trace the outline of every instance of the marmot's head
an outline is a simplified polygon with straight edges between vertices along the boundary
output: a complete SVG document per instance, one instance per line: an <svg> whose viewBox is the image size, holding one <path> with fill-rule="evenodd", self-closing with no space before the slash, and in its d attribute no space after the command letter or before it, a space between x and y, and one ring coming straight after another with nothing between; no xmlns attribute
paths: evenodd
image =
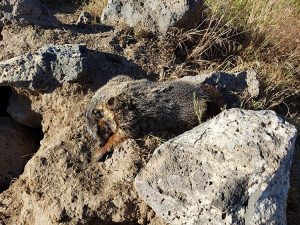
<svg viewBox="0 0 300 225"><path fill-rule="evenodd" d="M87 111L87 117L89 130L92 136L96 143L97 147L104 147L108 140L113 134L117 133L118 127L118 126L114 112L110 109L110 104L109 106L110 101L107 102L109 103L105 103L95 104Z"/></svg>

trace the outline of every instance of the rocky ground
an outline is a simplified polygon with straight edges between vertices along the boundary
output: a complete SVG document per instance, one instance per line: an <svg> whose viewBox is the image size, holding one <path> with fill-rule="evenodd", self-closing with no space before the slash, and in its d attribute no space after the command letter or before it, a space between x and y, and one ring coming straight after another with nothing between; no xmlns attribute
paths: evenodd
<svg viewBox="0 0 300 225"><path fill-rule="evenodd" d="M72 5L65 5L49 9L37 0L10 0L0 2L0 102L0 224L10 225L21 224L49 225L56 224L150 224L154 225L171 224L286 224L286 206L289 187L289 175L294 152L297 132L295 127L274 112L269 110L255 111L238 109L243 94L254 97L259 96L260 86L255 71L241 71L237 73L216 72L168 79L157 55L160 38L171 25L179 26L198 10L196 3L188 5L182 1L156 1L151 10L143 7L142 0L132 5L130 1L110 1L102 16L102 22L96 22ZM129 27L137 24L146 24L152 32L138 32ZM152 20L146 20L155 12Z"/></svg>

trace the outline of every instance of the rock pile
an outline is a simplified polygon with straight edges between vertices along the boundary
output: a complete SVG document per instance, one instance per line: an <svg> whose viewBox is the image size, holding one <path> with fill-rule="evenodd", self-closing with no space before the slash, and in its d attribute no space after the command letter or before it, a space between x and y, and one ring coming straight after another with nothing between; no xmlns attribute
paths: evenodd
<svg viewBox="0 0 300 225"><path fill-rule="evenodd" d="M96 42L97 48L87 47L83 44L66 44L66 39L58 39L65 31L49 28L54 23L48 10L37 0L0 0L0 27L6 25L4 39L0 43L6 53L2 57L11 59L0 62L0 94L6 98L0 108L0 206L0 225L28 224L39 225L74 224L109 225L114 224L185 225L208 224L235 224L239 225L286 224L285 210L289 181L289 172L292 160L296 134L296 129L273 111L251 111L239 109L242 95L246 93L252 99L259 95L259 83L254 71L244 71L234 74L223 72L184 77L173 81L158 81L158 75L142 70L140 66L120 55L116 55L113 32L103 34L101 43ZM169 27L185 24L189 15L202 6L199 0L155 0L109 0L102 16L102 22L110 24L124 23L130 26L139 26L158 33L165 33ZM48 40L62 45L50 44L36 51L25 52L5 47L10 35L14 35L10 24L20 29L17 37L23 36L22 29L29 24L49 27L46 28L35 26L25 32L35 32L28 39L34 36L51 34ZM92 20L90 14L82 13L76 27L75 20L65 28L72 30L72 41L79 43L76 32L83 33ZM90 35L87 39L94 41L95 31L87 29ZM35 129L43 133L41 143Z"/></svg>

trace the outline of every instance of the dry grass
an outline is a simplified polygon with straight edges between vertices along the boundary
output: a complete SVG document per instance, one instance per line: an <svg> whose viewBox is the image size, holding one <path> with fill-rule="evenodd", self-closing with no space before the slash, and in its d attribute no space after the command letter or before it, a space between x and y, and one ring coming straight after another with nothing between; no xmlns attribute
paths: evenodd
<svg viewBox="0 0 300 225"><path fill-rule="evenodd" d="M200 101L196 93L195 91L193 94L193 100L194 110L197 116L199 124L201 124L203 122L205 113L207 109L207 104L205 100L204 99L200 99Z"/></svg>
<svg viewBox="0 0 300 225"><path fill-rule="evenodd" d="M170 79L171 78L181 77L187 75L195 75L202 71L218 70L218 68L224 68L236 61L236 57L241 45L238 39L242 34L228 25L228 23L223 23L223 18L211 17L201 22L195 29L185 30L176 28L172 28L159 43L161 60L164 68L168 68L165 71L164 78Z"/></svg>
<svg viewBox="0 0 300 225"><path fill-rule="evenodd" d="M220 70L237 71L248 69L256 69L262 85L261 95L256 99L250 99L246 96L242 96L244 100L242 107L250 109L273 109L285 116L290 117L299 111L300 105L299 101L300 77L300 48L299 44L300 32L300 0L294 0L287 1L281 0L272 1L256 0L231 0L227 1L215 0L207 0L208 8L205 13L206 17L196 28L187 30L172 28L159 43L161 66L163 70L160 76L162 80Z"/></svg>
<svg viewBox="0 0 300 225"><path fill-rule="evenodd" d="M225 16L226 21L231 21L231 24L234 26L250 32L253 39L253 44L260 48L264 48L270 44L281 50L293 49L298 46L299 48L299 31L300 27L299 12L299 0L272 0L268 1L262 0L231 0L227 1L215 0L205 0L213 13L217 13ZM255 44L259 40L261 41Z"/></svg>
<svg viewBox="0 0 300 225"><path fill-rule="evenodd" d="M95 19L98 18L100 18L103 11L107 4L107 1L109 0L71 0L67 1L61 0L54 0L56 1L50 0L42 0L40 1L44 3L48 6L53 7L63 6L61 5L69 4L75 6L81 10L83 10L87 11L93 15Z"/></svg>

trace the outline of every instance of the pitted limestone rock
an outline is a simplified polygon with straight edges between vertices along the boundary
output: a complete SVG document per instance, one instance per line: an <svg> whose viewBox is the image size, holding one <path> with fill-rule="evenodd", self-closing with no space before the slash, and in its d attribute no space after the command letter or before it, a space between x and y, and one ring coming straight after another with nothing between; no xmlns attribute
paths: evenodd
<svg viewBox="0 0 300 225"><path fill-rule="evenodd" d="M107 6L104 10L102 14L101 21L108 24L114 25L118 23L124 23L132 27L136 26L156 32L156 31L164 33L168 30L169 27L173 25L177 22L181 20L189 11L195 10L199 6L200 2L199 0L167 0L169 1L161 0L108 0ZM189 22L191 22L192 18L189 18Z"/></svg>
<svg viewBox="0 0 300 225"><path fill-rule="evenodd" d="M285 208L289 184L289 173L296 136L296 128L279 117L272 111L249 111L237 109L232 109L223 112L216 117L181 135L169 141L157 148L153 156L146 166L135 179L135 186L141 197L148 203L151 208L167 222L174 225L211 224L271 224L282 225L286 224Z"/></svg>
<svg viewBox="0 0 300 225"><path fill-rule="evenodd" d="M48 10L45 6L41 4L39 0L4 0L0 2L0 27L5 26L3 25L9 24L16 23L20 25L27 25L31 24L33 25L50 26L57 25L57 21L54 17L50 15Z"/></svg>
<svg viewBox="0 0 300 225"><path fill-rule="evenodd" d="M65 82L73 82L77 80L85 74L88 66L87 55L88 54L85 45L76 45L50 45L42 48L35 52L31 52L5 61L0 62L0 86L11 86L19 88L26 88L41 91L45 91L52 89Z"/></svg>
<svg viewBox="0 0 300 225"><path fill-rule="evenodd" d="M31 101L26 95L22 93L18 93L18 91L17 90L13 90L11 94L11 96L9 100L9 104L7 108L7 111L12 118L17 122L28 127L33 128L41 128L41 125L42 117L39 113L35 112L32 108Z"/></svg>
<svg viewBox="0 0 300 225"><path fill-rule="evenodd" d="M225 104L230 107L240 107L240 98L243 94L247 94L251 98L256 98L259 94L259 89L260 85L257 76L256 72L252 70L243 71L236 73L219 72L215 73L207 74L203 74L196 76L187 76L181 79L192 82L197 82L209 85L214 87L222 93L224 100Z"/></svg>

